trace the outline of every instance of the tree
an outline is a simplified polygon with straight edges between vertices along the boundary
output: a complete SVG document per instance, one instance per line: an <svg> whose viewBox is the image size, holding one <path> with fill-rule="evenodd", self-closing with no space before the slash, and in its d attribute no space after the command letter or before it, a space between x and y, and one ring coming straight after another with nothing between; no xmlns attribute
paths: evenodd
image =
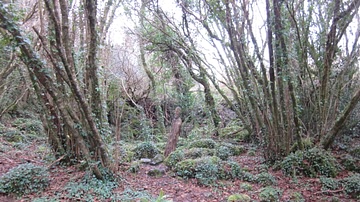
<svg viewBox="0 0 360 202"><path fill-rule="evenodd" d="M81 21L88 20L88 33L91 43L86 47L88 51L88 72L93 75L86 81L93 83L90 92L83 91L82 87L81 77L76 73L82 70L78 68L81 62L76 59L73 51L78 44L77 37L81 38L83 36L77 36L70 23L76 23L76 21L70 21L70 16L76 17L76 13L72 12L69 6L73 7L76 11L76 4L67 4L74 3L61 0L52 2L46 1L44 5L39 2L40 22L39 27L32 27L41 44L41 49L35 50L29 43L27 38L21 33L20 29L13 20L14 16L2 5L0 9L1 28L14 39L21 52L21 60L27 67L29 74L38 97L47 113L48 124L46 127L49 131L49 139L56 156L66 156L67 161L76 159L80 160L84 159L92 169L97 177L102 180L102 175L98 167L99 164L105 167L109 166L110 162L107 150L105 144L99 131L100 127L96 122L96 118L101 120L101 96L93 93L99 93L99 86L96 61L98 42L95 31L97 24L97 20L96 11L97 1L85 1L85 11L88 15ZM88 95L97 99L96 104L91 106L87 99ZM107 31L109 25L102 19L102 29ZM48 23L48 30L45 29L45 23ZM79 44L83 49L85 49L84 44Z"/></svg>

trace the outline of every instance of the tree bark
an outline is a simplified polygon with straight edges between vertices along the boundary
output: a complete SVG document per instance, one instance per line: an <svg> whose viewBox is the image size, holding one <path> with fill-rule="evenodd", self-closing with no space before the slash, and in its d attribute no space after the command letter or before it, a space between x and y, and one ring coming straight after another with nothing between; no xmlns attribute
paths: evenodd
<svg viewBox="0 0 360 202"><path fill-rule="evenodd" d="M168 138L166 148L165 146L164 156L167 157L171 152L175 151L178 140L179 134L180 136L182 122L181 117L181 108L176 106L174 118L172 122L171 131Z"/></svg>

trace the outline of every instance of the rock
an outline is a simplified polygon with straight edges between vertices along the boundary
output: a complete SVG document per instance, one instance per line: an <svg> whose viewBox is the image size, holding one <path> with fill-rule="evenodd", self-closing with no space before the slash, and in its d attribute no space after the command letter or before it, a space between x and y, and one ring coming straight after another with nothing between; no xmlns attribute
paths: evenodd
<svg viewBox="0 0 360 202"><path fill-rule="evenodd" d="M150 176L160 177L161 176L165 175L166 171L164 168L158 167L160 168L154 168L150 170L149 170L147 174Z"/></svg>
<svg viewBox="0 0 360 202"><path fill-rule="evenodd" d="M164 161L164 156L162 154L158 154L152 159L151 160L150 164L153 165L157 165Z"/></svg>
<svg viewBox="0 0 360 202"><path fill-rule="evenodd" d="M140 162L145 164L149 164L153 161L150 159L146 158L142 158L141 157Z"/></svg>

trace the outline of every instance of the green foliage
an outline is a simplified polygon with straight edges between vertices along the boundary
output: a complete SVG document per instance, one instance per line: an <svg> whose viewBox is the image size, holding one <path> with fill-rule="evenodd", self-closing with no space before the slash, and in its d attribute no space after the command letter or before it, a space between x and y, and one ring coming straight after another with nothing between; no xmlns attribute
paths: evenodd
<svg viewBox="0 0 360 202"><path fill-rule="evenodd" d="M244 147L239 145L235 145L230 143L221 143L220 147L227 147L230 151L230 156L237 156L244 153L246 151Z"/></svg>
<svg viewBox="0 0 360 202"><path fill-rule="evenodd" d="M298 192L293 192L291 195L291 201L296 202L305 202L305 200L302 194Z"/></svg>
<svg viewBox="0 0 360 202"><path fill-rule="evenodd" d="M338 189L340 185L339 181L333 178L320 177L320 181L322 186L322 190L334 190Z"/></svg>
<svg viewBox="0 0 360 202"><path fill-rule="evenodd" d="M222 179L236 179L241 177L243 172L240 165L236 162L232 161L224 161L220 163L222 164L219 176Z"/></svg>
<svg viewBox="0 0 360 202"><path fill-rule="evenodd" d="M274 176L273 176L269 173L265 172L261 172L263 173L260 173L256 175L255 176L255 180L256 182L266 186L272 185L276 184L276 180Z"/></svg>
<svg viewBox="0 0 360 202"><path fill-rule="evenodd" d="M229 202L250 202L251 200L251 199L248 195L244 194L232 194L234 195L230 195L227 200Z"/></svg>
<svg viewBox="0 0 360 202"><path fill-rule="evenodd" d="M250 139L250 134L247 130L243 129L240 123L237 122L239 121L231 121L230 123L226 125L226 127L220 129L219 132L220 136L222 137L231 139L237 141L242 141Z"/></svg>
<svg viewBox="0 0 360 202"><path fill-rule="evenodd" d="M207 156L212 156L214 154L214 150L213 149L203 148L192 148L188 150L187 150L184 152L185 158L189 158L193 159L202 157Z"/></svg>
<svg viewBox="0 0 360 202"><path fill-rule="evenodd" d="M270 186L267 186L267 187L260 189L259 198L261 202L272 202L279 201L282 191L278 189L276 189Z"/></svg>
<svg viewBox="0 0 360 202"><path fill-rule="evenodd" d="M222 160L227 160L229 157L230 156L234 155L233 154L231 150L230 151L229 147L223 146L219 146L221 147L217 147L216 152L216 156L217 156Z"/></svg>
<svg viewBox="0 0 360 202"><path fill-rule="evenodd" d="M210 185L214 184L217 179L219 178L220 162L221 160L217 157L213 156L215 157L205 157L198 159L196 159L196 163L195 172L196 172L195 177L197 179L199 184L204 185Z"/></svg>
<svg viewBox="0 0 360 202"><path fill-rule="evenodd" d="M214 183L215 181L221 177L221 169L220 164L221 160L217 157L215 156L211 157L207 156L202 158L194 159L188 159L178 162L175 167L175 171L177 175L186 178L195 178L197 179L199 184L204 185L210 185Z"/></svg>
<svg viewBox="0 0 360 202"><path fill-rule="evenodd" d="M306 138L305 138L301 140L303 145L304 149L308 150L314 147L314 144L312 138L308 137ZM294 152L297 150L299 150L298 145L298 144L296 141L291 148L290 150Z"/></svg>
<svg viewBox="0 0 360 202"><path fill-rule="evenodd" d="M352 195L354 197L359 199L360 197L360 174L356 173L356 174L351 175L346 178L345 178L342 180L341 181L345 190L346 193Z"/></svg>
<svg viewBox="0 0 360 202"><path fill-rule="evenodd" d="M0 178L0 193L10 194L14 194L18 196L22 196L22 195L41 191L45 189L49 184L49 175L45 167L36 165L29 163L25 164L22 164L16 167L11 169Z"/></svg>
<svg viewBox="0 0 360 202"><path fill-rule="evenodd" d="M297 151L287 156L280 164L280 166L285 175L289 175L302 174L309 177L315 177L320 174L320 175L324 175L328 177L335 177L338 171L337 164L335 158L328 152L321 149L315 148L305 151Z"/></svg>
<svg viewBox="0 0 360 202"><path fill-rule="evenodd" d="M358 172L359 174L360 170L360 159L355 157L352 157L351 155L347 155L342 159L341 163L345 168L346 170L351 171Z"/></svg>
<svg viewBox="0 0 360 202"><path fill-rule="evenodd" d="M195 166L196 168L195 160L193 159L186 159L181 161L177 163L176 162L175 168L176 174L179 176L186 178L194 178L195 176Z"/></svg>
<svg viewBox="0 0 360 202"><path fill-rule="evenodd" d="M25 138L25 137L21 132L21 131L15 128L11 128L13 129L9 129L0 135L5 139L3 140L5 140L9 142L16 143L22 142Z"/></svg>
<svg viewBox="0 0 360 202"><path fill-rule="evenodd" d="M130 188L126 188L123 192L119 193L116 194L111 197L111 201L132 202L136 201L143 202L170 202L173 200L167 200L168 196L165 194L163 190L160 190L160 192L158 196L154 197L152 195L145 191L139 191L133 190Z"/></svg>
<svg viewBox="0 0 360 202"><path fill-rule="evenodd" d="M256 177L252 174L249 172L243 171L241 174L240 179L244 181L251 182L252 182L256 181Z"/></svg>
<svg viewBox="0 0 360 202"><path fill-rule="evenodd" d="M117 188L118 186L117 178L108 170L104 168L100 168L101 173L104 177L103 181L98 179L91 173L87 173L80 182L70 182L66 185L65 189L68 193L68 198L74 200L80 198L84 199L86 201L94 201L96 197L96 199L100 199L102 200L111 198L114 194L112 193L113 189Z"/></svg>
<svg viewBox="0 0 360 202"><path fill-rule="evenodd" d="M251 184L247 183L242 183L240 186L240 188L246 191L251 191L253 188Z"/></svg>
<svg viewBox="0 0 360 202"><path fill-rule="evenodd" d="M356 147L351 150L350 149L350 154L357 158L360 158L360 146L356 146Z"/></svg>
<svg viewBox="0 0 360 202"><path fill-rule="evenodd" d="M35 135L44 136L44 130L41 121L30 119L20 118L18 118L13 121L12 126L16 127L17 128L21 131L23 131L27 134L31 134Z"/></svg>
<svg viewBox="0 0 360 202"><path fill-rule="evenodd" d="M136 159L145 158L150 158L150 159L155 157L156 155L160 153L160 150L156 147L154 143L150 142L145 142L138 144L133 150L134 154L134 158Z"/></svg>
<svg viewBox="0 0 360 202"><path fill-rule="evenodd" d="M182 161L185 157L184 153L183 151L178 149L171 153L170 154L164 161L164 164L170 168L173 168L178 162Z"/></svg>
<svg viewBox="0 0 360 202"><path fill-rule="evenodd" d="M200 140L196 140L190 143L189 148L203 148L214 149L216 146L217 145L215 141L211 139L198 139Z"/></svg>

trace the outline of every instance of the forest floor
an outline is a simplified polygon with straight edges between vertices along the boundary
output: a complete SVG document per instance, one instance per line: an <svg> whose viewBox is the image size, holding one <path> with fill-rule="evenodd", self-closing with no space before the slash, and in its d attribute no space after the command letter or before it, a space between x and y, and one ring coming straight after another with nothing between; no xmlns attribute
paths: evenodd
<svg viewBox="0 0 360 202"><path fill-rule="evenodd" d="M217 181L213 186L200 186L195 179L191 179L185 180L176 176L171 171L167 171L165 175L158 177L151 177L146 173L155 166L142 164L139 172L135 174L126 171L126 164L118 168L118 174L121 180L120 186L114 189L112 193L123 193L126 191L135 196L133 199L125 201L140 201L140 195L137 200L135 195L142 193L147 193L156 198L162 191L167 197L167 199L176 202L194 202L227 201L229 196L236 193L246 194L251 197L251 201L259 201L259 190L265 186L257 183L248 183L252 186L251 190L245 190L241 188L244 181L238 180ZM50 199L56 196L57 201L90 201L80 196L69 198L64 188L70 182L80 181L86 172L81 170L76 166L63 166L52 164L54 162L44 161L44 148L39 150L39 145L45 144L42 142L34 141L33 143L19 149L13 146L0 138L3 147L0 151L0 176L20 164L25 163L31 163L48 167L50 171L50 186L42 192L37 194L29 194L17 199L15 196L0 195L0 202L23 201L32 201L36 198ZM319 178L311 178L298 176L296 179L290 177L284 176L281 171L275 171L270 168L268 172L275 177L277 182L274 187L283 191L282 192L280 201L356 201L345 194L343 189L333 190L323 190ZM256 151L255 155L244 154L233 158L232 160L237 162L244 168L253 174L257 174L264 164L261 151ZM341 171L336 178L344 178L350 174L346 171ZM296 199L293 193L300 193L303 199ZM106 200L102 200L94 198L92 201L111 201L110 199ZM161 164L157 166L165 166Z"/></svg>

